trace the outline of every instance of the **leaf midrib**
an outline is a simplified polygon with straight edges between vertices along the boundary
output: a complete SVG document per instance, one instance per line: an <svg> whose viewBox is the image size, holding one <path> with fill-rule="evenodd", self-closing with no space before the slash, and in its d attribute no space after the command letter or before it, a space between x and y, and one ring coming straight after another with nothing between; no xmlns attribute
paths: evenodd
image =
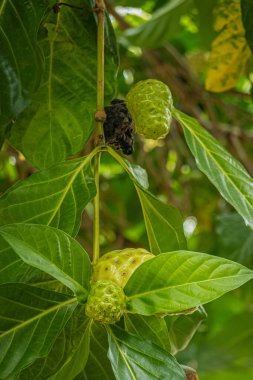
<svg viewBox="0 0 253 380"><path fill-rule="evenodd" d="M69 304L77 302L77 298L75 297L73 298L67 300L67 301L59 303L55 306L54 306L39 314L25 321L21 324L12 328L12 329L7 330L7 331L0 335L0 339L4 336L5 336L14 332L14 333L25 326L28 325L33 322L38 320L38 319L42 318L47 315Z"/></svg>
<svg viewBox="0 0 253 380"><path fill-rule="evenodd" d="M159 292L163 292L171 289L183 287L189 285L200 284L215 281L217 280L230 279L241 277L248 277L253 278L253 274L252 274L248 273L250 274L245 274L229 276L215 278L213 279L209 279L198 281L187 283L177 285L162 287L164 288L156 288L156 289L145 292L139 293L132 296L127 296L127 300L132 300L130 299L138 298L149 295Z"/></svg>
<svg viewBox="0 0 253 380"><path fill-rule="evenodd" d="M58 266L44 255L39 252L41 251L36 250L28 243L22 240L21 240L16 237L13 239L13 235L4 232L3 236L4 235L8 235L12 240L16 241L20 244L26 247L31 250L33 254L46 261L51 267L56 268L57 272L58 270L64 279L65 277L70 283L74 284L76 289L87 292L87 290L67 273L63 271L63 269ZM13 248L14 250L18 255L21 259L23 261L27 264L36 267L30 263L29 260L25 259ZM58 281L63 282L61 281L57 279Z"/></svg>
<svg viewBox="0 0 253 380"><path fill-rule="evenodd" d="M183 124L185 128L189 131L190 130L192 134L199 143L204 149L204 150L209 156L215 162L217 166L230 183L231 183L236 190L245 200L253 211L253 205L249 201L245 195L240 190L232 180L228 173L225 171L223 169L215 158L215 156L211 154L211 152L206 146L199 138L196 134L193 128L189 127L187 123L182 119L180 114L177 110L175 113L176 115ZM245 176L247 173L248 172L245 173L243 172Z"/></svg>

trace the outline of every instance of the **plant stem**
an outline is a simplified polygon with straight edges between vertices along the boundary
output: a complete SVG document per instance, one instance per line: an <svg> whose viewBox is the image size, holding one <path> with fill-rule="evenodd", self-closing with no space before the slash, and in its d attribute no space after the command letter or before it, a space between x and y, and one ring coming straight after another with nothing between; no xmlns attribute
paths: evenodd
<svg viewBox="0 0 253 380"><path fill-rule="evenodd" d="M97 21L98 25L97 34L97 106L95 116L95 131L94 140L95 146L99 145L104 143L103 127L103 123L105 119L104 102L104 35L105 13L105 7L104 0L96 0L96 6L95 10L97 14ZM99 206L100 202L99 183L100 159L101 153L98 153L94 159L94 174L97 193L94 199L94 214L93 237L93 264L96 264L99 258L100 250L100 221Z"/></svg>

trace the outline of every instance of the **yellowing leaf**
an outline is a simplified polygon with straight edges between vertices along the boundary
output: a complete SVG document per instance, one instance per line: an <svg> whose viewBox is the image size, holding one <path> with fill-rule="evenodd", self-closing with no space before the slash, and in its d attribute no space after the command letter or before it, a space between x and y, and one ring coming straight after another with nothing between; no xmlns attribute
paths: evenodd
<svg viewBox="0 0 253 380"><path fill-rule="evenodd" d="M215 10L215 20L214 29L219 33L212 43L212 50L209 57L209 65L206 78L205 86L208 91L217 92L222 92L228 90L234 86L244 71L246 63L251 53L245 38L245 31L243 27L241 16L240 0L218 0L218 4Z"/></svg>

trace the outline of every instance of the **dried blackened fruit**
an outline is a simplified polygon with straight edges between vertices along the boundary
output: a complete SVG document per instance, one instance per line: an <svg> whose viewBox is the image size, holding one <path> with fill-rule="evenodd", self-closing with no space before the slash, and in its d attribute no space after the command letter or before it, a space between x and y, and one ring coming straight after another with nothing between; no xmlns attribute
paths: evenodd
<svg viewBox="0 0 253 380"><path fill-rule="evenodd" d="M99 280L108 280L112 281L118 285L123 288L131 276L138 267L144 262L153 258L154 258L154 255L144 249L140 248L136 249L130 248L120 250L116 250L108 253L101 257L97 263L94 268L93 274L92 281L95 282Z"/></svg>
<svg viewBox="0 0 253 380"><path fill-rule="evenodd" d="M163 138L168 134L172 118L173 101L171 93L167 85L160 81L153 79L148 79L137 83L129 92L126 98L126 103L134 123L136 132L148 139L158 139Z"/></svg>
<svg viewBox="0 0 253 380"><path fill-rule="evenodd" d="M118 99L113 99L109 107L105 107L106 119L103 125L105 138L106 143L111 146L116 150L121 149L124 154L129 155L133 153L134 149L134 129L131 116L125 104L124 100Z"/></svg>
<svg viewBox="0 0 253 380"><path fill-rule="evenodd" d="M86 315L91 318L101 323L106 324L111 324L115 323L119 321L124 312L126 307L126 303L125 296L123 291L118 285L111 281L105 280L100 280L93 284L90 291L87 302L86 307Z"/></svg>

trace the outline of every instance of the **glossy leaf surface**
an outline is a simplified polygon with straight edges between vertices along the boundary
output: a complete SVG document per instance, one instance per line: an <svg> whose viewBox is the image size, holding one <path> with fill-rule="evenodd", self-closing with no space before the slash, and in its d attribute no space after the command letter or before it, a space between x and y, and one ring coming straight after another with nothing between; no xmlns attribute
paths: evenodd
<svg viewBox="0 0 253 380"><path fill-rule="evenodd" d="M47 357L38 359L30 366L22 371L18 376L18 380L22 380L33 379L37 380L48 379L63 379L70 380L74 378L85 366L89 351L90 328L91 320L85 317L84 307L77 307L75 311L56 340L52 348Z"/></svg>
<svg viewBox="0 0 253 380"><path fill-rule="evenodd" d="M128 298L127 307L130 312L146 315L150 315L161 312L167 312L169 313L187 310L200 305L211 301L221 296L225 293L238 287L253 278L253 272L245 267L232 261L201 253L186 251L176 251L162 254L142 264L133 274L126 285L124 291Z"/></svg>
<svg viewBox="0 0 253 380"><path fill-rule="evenodd" d="M48 226L31 224L14 224L5 226L0 229L0 233L13 249L22 259L25 263L47 273L71 289L76 295L80 296L84 300L87 298L90 274L90 261L88 255L78 242L62 231Z"/></svg>
<svg viewBox="0 0 253 380"><path fill-rule="evenodd" d="M167 325L164 319L158 316L144 316L136 314L126 314L124 317L125 325L125 329L129 332L141 337L142 338L151 341L165 350L168 351L170 350L170 345Z"/></svg>
<svg viewBox="0 0 253 380"><path fill-rule="evenodd" d="M115 376L117 380L137 380L141 379L146 380L168 378L171 380L187 380L181 368L174 358L168 353L155 344L135 336L115 326L112 327L110 327L109 340L109 356Z"/></svg>
<svg viewBox="0 0 253 380"><path fill-rule="evenodd" d="M196 120L179 111L175 110L174 115L182 127L184 132L187 143L191 151L195 158L198 167L209 179L218 190L224 199L232 205L243 218L246 224L253 228L253 180L241 164L229 153L224 149L218 141L203 128L199 124Z"/></svg>
<svg viewBox="0 0 253 380"><path fill-rule="evenodd" d="M48 354L57 337L75 309L77 304L76 299L68 296L23 284L9 284L0 286L0 300L1 304L0 313L1 324L0 345L1 358L0 361L0 377L5 379L18 372L38 358Z"/></svg>
<svg viewBox="0 0 253 380"><path fill-rule="evenodd" d="M141 204L146 227L150 248L150 249L153 254L157 254L168 251L186 248L186 241L183 229L183 221L180 212L174 207L164 203L150 193L138 186L136 188Z"/></svg>
<svg viewBox="0 0 253 380"><path fill-rule="evenodd" d="M32 279L38 272L38 270L34 268L29 266L17 255L6 241L0 235L0 284L8 283L13 282L17 282L15 283L21 282L25 283Z"/></svg>
<svg viewBox="0 0 253 380"><path fill-rule="evenodd" d="M25 180L18 182L7 191L0 201L0 216L1 224L7 224L25 222L49 225L63 230L69 234L75 236L78 231L80 224L82 212L87 203L94 197L96 190L94 179L89 166L89 157L87 158L80 158L62 163L33 174Z"/></svg>
<svg viewBox="0 0 253 380"><path fill-rule="evenodd" d="M108 350L108 339L106 331L104 326L100 324L93 322L91 326L90 333L90 350L88 360L84 370L74 379L77 380L95 380L99 379L108 380L115 380L115 378L112 371L111 364L107 356Z"/></svg>

